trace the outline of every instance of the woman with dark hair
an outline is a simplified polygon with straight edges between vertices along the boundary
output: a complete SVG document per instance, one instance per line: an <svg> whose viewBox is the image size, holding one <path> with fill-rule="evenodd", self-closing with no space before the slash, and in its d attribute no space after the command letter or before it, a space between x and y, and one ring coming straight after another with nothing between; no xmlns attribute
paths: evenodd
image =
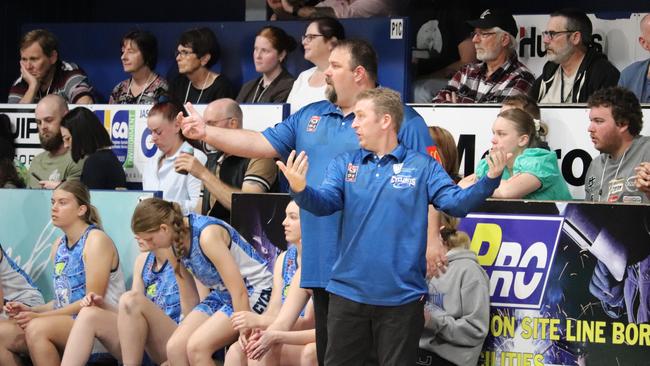
<svg viewBox="0 0 650 366"><path fill-rule="evenodd" d="M293 76L284 68L283 63L289 53L295 49L297 45L295 40L283 30L274 26L265 26L257 33L254 46L253 57L256 71L260 73L260 77L249 81L243 85L236 99L240 103L285 103L295 80Z"/></svg>
<svg viewBox="0 0 650 366"><path fill-rule="evenodd" d="M158 54L158 45L157 40L153 34L149 32L138 30L134 30L127 33L121 40L121 61L125 72L131 74L131 77L119 83L113 90L109 99L109 104L154 104L160 101L167 99L168 87L167 81L154 71L156 66Z"/></svg>
<svg viewBox="0 0 650 366"><path fill-rule="evenodd" d="M234 88L228 79L222 74L211 71L210 69L220 58L220 48L216 35L207 27L189 29L182 33L177 44L176 57L179 75L171 84L170 93L172 100L179 104L190 102L194 104L207 104L214 100L221 98L233 98L236 94Z"/></svg>
<svg viewBox="0 0 650 366"><path fill-rule="evenodd" d="M344 28L338 20L328 17L324 17L311 20L302 37L302 45L304 49L304 58L315 65L315 66L300 73L295 81L286 102L291 104L291 113L294 113L305 105L318 101L326 99L325 92L326 84L324 72L327 69L329 56L331 51L338 41L345 38Z"/></svg>
<svg viewBox="0 0 650 366"><path fill-rule="evenodd" d="M171 102L163 102L153 106L149 113L147 120L147 126L151 134L151 140L156 146L157 150L154 156L148 159L142 173L142 185L144 190L163 191L163 198L169 201L179 202L184 214L188 214L196 209L200 196L202 184L201 180L175 166L180 153L188 153L197 158L202 165L206 162L207 158L205 154L191 146L184 138L180 129L180 122L176 119L181 110L180 106Z"/></svg>
<svg viewBox="0 0 650 366"><path fill-rule="evenodd" d="M111 149L112 143L106 130L97 116L91 111L84 107L78 107L66 113L61 122L61 132L65 146L70 150L72 159L75 163L85 159L83 166L80 180L90 189L107 189L126 188L126 176L123 167Z"/></svg>
<svg viewBox="0 0 650 366"><path fill-rule="evenodd" d="M15 148L14 139L11 130L11 126L9 118L6 114L0 114L0 188L24 188L25 184L23 178L20 176L14 161L15 155Z"/></svg>
<svg viewBox="0 0 650 366"><path fill-rule="evenodd" d="M494 192L492 197L499 198L545 200L572 200L571 194L559 168L555 152L540 148L541 144L539 133L533 118L528 112L517 108L513 108L500 112L493 125L493 130L492 146L502 150L510 155L499 186ZM488 163L484 157L479 163L474 174L467 176L460 181L459 185L464 188L473 184L487 173Z"/></svg>

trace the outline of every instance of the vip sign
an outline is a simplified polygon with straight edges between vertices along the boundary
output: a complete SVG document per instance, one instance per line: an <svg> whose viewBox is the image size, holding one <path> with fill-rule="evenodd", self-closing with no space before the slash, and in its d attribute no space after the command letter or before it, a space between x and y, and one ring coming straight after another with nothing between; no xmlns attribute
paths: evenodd
<svg viewBox="0 0 650 366"><path fill-rule="evenodd" d="M499 215L482 214L471 214L461 220L460 228L471 236L471 249L477 254L479 262L486 271L490 279L490 297L492 306L524 308L540 308L557 245L563 221L563 217L548 216Z"/></svg>

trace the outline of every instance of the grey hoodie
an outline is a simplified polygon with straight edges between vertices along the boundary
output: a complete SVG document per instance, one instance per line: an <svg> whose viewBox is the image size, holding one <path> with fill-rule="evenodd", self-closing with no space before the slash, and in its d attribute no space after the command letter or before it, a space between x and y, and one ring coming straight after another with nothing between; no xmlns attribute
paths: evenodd
<svg viewBox="0 0 650 366"><path fill-rule="evenodd" d="M478 264L476 254L469 250L462 248L453 248L447 254L449 265L446 273L437 278L433 278L428 282L429 294L425 308L428 318L419 344L420 348L433 352L446 359L458 365L477 365L483 343L488 332L490 303L489 296L489 279L482 267Z"/></svg>

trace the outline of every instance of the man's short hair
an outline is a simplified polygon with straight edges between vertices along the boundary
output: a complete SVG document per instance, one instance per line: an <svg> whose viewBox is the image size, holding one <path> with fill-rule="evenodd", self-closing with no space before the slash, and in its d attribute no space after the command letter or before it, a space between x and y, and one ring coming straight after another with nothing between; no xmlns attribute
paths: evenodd
<svg viewBox="0 0 650 366"><path fill-rule="evenodd" d="M530 114L533 118L538 120L541 119L541 114L540 109L535 99L526 94L517 94L506 97L502 102L502 105L506 106L510 106L521 109Z"/></svg>
<svg viewBox="0 0 650 366"><path fill-rule="evenodd" d="M207 54L211 56L209 61L207 62L206 67L209 68L219 60L220 54L220 47L216 36L212 30L206 27L199 27L190 29L182 33L177 44L186 47L191 48L198 58L200 58Z"/></svg>
<svg viewBox="0 0 650 366"><path fill-rule="evenodd" d="M643 115L639 101L635 94L625 88L619 87L608 87L596 91L588 99L587 104L589 108L598 107L606 107L611 109L612 116L617 125L620 126L627 124L629 133L633 136L639 135L643 125Z"/></svg>
<svg viewBox="0 0 650 366"><path fill-rule="evenodd" d="M586 13L578 9L572 8L565 8L554 12L549 16L554 17L563 17L567 19L567 30L580 32L582 44L585 47L589 47L592 43L592 37L593 29L592 24Z"/></svg>
<svg viewBox="0 0 650 366"><path fill-rule="evenodd" d="M158 51L158 43L156 38L151 32L140 30L132 30L125 34L121 40L120 47L123 47L126 41L134 42L140 51L142 55L145 64L153 71L157 65Z"/></svg>
<svg viewBox="0 0 650 366"><path fill-rule="evenodd" d="M38 43L46 56L50 57L54 51L58 52L58 41L56 37L50 31L43 29L35 29L24 34L20 42L20 49L21 51L35 43Z"/></svg>
<svg viewBox="0 0 650 366"><path fill-rule="evenodd" d="M339 41L334 48L346 49L350 54L350 67L353 71L357 66L361 66L365 69L368 76L371 81L376 83L377 81L378 64L377 55L374 49L370 43L364 40L356 39L345 39Z"/></svg>
<svg viewBox="0 0 650 366"><path fill-rule="evenodd" d="M399 93L391 89L382 87L368 89L359 93L356 99L357 101L366 100L372 100L376 114L382 116L386 114L390 115L393 121L395 127L395 131L399 132L402 122L404 114L402 101Z"/></svg>

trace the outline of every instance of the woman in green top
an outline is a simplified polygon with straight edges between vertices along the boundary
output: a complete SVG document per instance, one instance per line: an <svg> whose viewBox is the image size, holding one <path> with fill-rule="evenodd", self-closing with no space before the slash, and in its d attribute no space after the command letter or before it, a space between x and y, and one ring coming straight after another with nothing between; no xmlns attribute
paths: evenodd
<svg viewBox="0 0 650 366"><path fill-rule="evenodd" d="M541 142L538 135L533 118L527 113L517 108L502 111L498 116L493 125L492 147L501 149L507 153L512 154L503 173L501 185L494 191L493 198L529 199L534 200L572 200L571 195L559 169L555 152L539 148ZM483 158L477 166L475 174L469 175L459 182L460 186L465 187L470 186L487 173L488 167L486 162Z"/></svg>

